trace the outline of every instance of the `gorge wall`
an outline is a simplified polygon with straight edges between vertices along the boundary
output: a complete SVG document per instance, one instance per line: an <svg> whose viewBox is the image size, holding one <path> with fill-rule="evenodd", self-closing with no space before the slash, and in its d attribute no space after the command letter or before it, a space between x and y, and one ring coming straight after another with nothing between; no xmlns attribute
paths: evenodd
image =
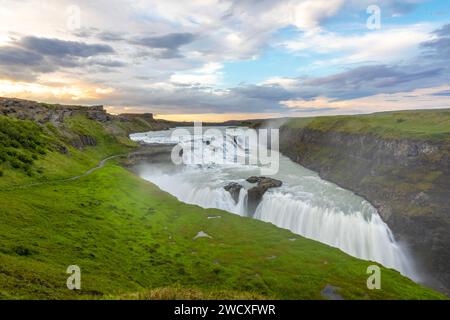
<svg viewBox="0 0 450 320"><path fill-rule="evenodd" d="M448 140L432 141L404 138L383 138L374 134L337 132L336 130L316 130L307 125L302 128L293 128L288 125L280 127L280 149L282 153L304 166L319 173L322 177L356 193L365 198L375 206L384 220L393 231L397 239L407 244L422 269L433 277L423 279L426 283L448 294L450 286L450 232L450 145Z"/></svg>

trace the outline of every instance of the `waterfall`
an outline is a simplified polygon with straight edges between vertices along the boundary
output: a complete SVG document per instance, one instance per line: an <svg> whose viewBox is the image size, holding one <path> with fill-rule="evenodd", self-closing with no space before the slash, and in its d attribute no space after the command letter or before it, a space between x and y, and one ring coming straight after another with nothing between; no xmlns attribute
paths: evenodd
<svg viewBox="0 0 450 320"><path fill-rule="evenodd" d="M285 157L281 157L280 171L275 177L283 182L283 187L271 189L265 193L252 218L268 222L302 236L340 249L348 254L361 259L378 262L385 266L396 270L416 281L420 281L413 267L414 263L405 250L395 239L387 224L383 221L374 207L364 199L352 193L320 178L317 174L304 168ZM247 190L253 186L244 180L255 173L255 168L248 165L216 164L200 165L190 164L175 168L172 164L163 163L140 166L140 176L154 183L163 190L169 192L183 202L198 205L204 208L216 208L247 217ZM171 132L161 132L133 135L133 140L167 143ZM239 182L242 186L237 204L223 187L231 182ZM217 149L235 147L225 143L221 146L210 142L210 146ZM195 139L185 139L185 144L191 142Z"/></svg>
<svg viewBox="0 0 450 320"><path fill-rule="evenodd" d="M339 248L350 255L366 260L376 261L387 267L396 269L405 275L415 278L414 270L410 267L411 263L401 247L396 242L387 224L383 222L378 213L373 211L366 220L364 212L356 211L349 214L334 208L312 206L305 202L293 199L289 194L272 193L265 196L256 211L254 218L271 223L281 228L288 229L292 232L317 241ZM362 210L374 211L373 207L366 203L362 206Z"/></svg>

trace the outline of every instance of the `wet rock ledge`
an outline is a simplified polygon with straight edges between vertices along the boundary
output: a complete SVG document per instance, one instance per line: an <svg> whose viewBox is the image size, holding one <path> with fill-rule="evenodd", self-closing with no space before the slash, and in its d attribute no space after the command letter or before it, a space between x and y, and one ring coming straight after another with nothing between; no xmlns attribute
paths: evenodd
<svg viewBox="0 0 450 320"><path fill-rule="evenodd" d="M282 181L276 179L265 177L261 177L253 176L245 180L250 183L257 184L248 190L247 197L247 212L249 216L253 216L255 212L257 207L261 201L265 193L271 188L282 187ZM239 200L240 190L244 187L237 182L231 182L223 188L230 193L236 204Z"/></svg>

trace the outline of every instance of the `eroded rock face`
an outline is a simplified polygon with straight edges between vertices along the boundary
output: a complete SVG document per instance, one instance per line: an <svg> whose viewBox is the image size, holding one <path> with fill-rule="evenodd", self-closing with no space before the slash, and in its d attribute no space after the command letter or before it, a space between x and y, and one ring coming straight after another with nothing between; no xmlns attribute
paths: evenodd
<svg viewBox="0 0 450 320"><path fill-rule="evenodd" d="M255 183L256 185L248 190L247 195L247 213L249 216L253 216L257 207L262 199L263 195L271 188L282 187L282 181L276 179L265 177L261 177L253 176L245 180L250 183ZM236 204L239 202L239 198L240 192L243 187L241 184L235 182L231 182L223 188L230 193L232 197Z"/></svg>
<svg viewBox="0 0 450 320"><path fill-rule="evenodd" d="M96 146L97 144L97 142L95 138L91 136L85 135L80 135L78 138L73 140L72 143L73 146L78 149L81 149L87 146Z"/></svg>
<svg viewBox="0 0 450 320"><path fill-rule="evenodd" d="M256 186L248 190L248 199L247 197L248 213L249 215L253 216L257 207L262 199L263 195L267 192L268 189L272 188L281 187L282 185L282 181L276 179L264 177L258 177L254 176L247 179L247 182L253 183L257 183Z"/></svg>
<svg viewBox="0 0 450 320"><path fill-rule="evenodd" d="M440 284L435 284L427 280L427 284L447 293L450 293L450 232L450 202L448 198L450 187L450 146L448 142L430 141L414 139L394 139L382 138L369 134L354 134L329 131L318 131L310 129L294 129L283 126L280 131L280 151L295 161L306 167L319 173L321 177L333 182L362 196L375 206L383 219L393 231L397 240L407 243L419 265Z"/></svg>
<svg viewBox="0 0 450 320"><path fill-rule="evenodd" d="M241 185L238 183L232 182L224 187L224 189L230 193L232 197L236 204L237 204L239 200L240 190L242 189L242 185Z"/></svg>
<svg viewBox="0 0 450 320"><path fill-rule="evenodd" d="M22 120L31 120L40 123L50 122L56 125L62 124L65 118L70 117L74 115L81 114L85 115L89 118L100 122L104 122L111 120L112 116L108 114L101 105L87 107L83 106L65 105L55 104L53 105L26 100L11 98L0 98L0 115L4 115Z"/></svg>
<svg viewBox="0 0 450 320"><path fill-rule="evenodd" d="M276 179L265 177L261 177L253 176L249 178L246 181L250 183L258 183L258 186L268 186L268 188L277 187L281 187L282 185L282 181Z"/></svg>

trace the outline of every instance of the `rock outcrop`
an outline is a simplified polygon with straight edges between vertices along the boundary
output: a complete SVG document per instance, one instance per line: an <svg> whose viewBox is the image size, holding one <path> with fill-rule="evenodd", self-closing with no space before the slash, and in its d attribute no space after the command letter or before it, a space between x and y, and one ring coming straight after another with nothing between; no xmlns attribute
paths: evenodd
<svg viewBox="0 0 450 320"><path fill-rule="evenodd" d="M104 122L111 120L112 116L107 113L102 106L95 106L87 107L83 106L65 105L40 103L26 100L11 98L0 98L0 115L3 115L17 118L23 120L31 120L40 123L50 122L56 125L62 124L65 118L73 116L78 114L85 115L89 118L100 122Z"/></svg>
<svg viewBox="0 0 450 320"><path fill-rule="evenodd" d="M248 214L253 216L257 207L262 199L263 195L267 192L268 189L272 188L281 187L282 185L282 181L271 178L263 177L258 177L254 176L247 179L247 182L252 183L256 183L256 186L248 190L247 204L248 206Z"/></svg>
<svg viewBox="0 0 450 320"><path fill-rule="evenodd" d="M241 185L238 183L232 182L225 186L224 189L230 193L232 197L236 204L237 204L239 200L240 190L242 189L242 185Z"/></svg>
<svg viewBox="0 0 450 320"><path fill-rule="evenodd" d="M73 146L78 149L82 149L87 146L96 146L97 144L97 142L95 138L87 135L81 135L74 139L73 139L71 143L72 145Z"/></svg>
<svg viewBox="0 0 450 320"><path fill-rule="evenodd" d="M262 177L252 176L246 180L248 183L258 184L247 191L247 216L253 216L257 207L258 206L267 190L271 188L282 187L282 181L275 179L266 177ZM223 188L230 193L232 197L236 204L238 203L239 199L240 192L243 187L241 184L235 182L231 182Z"/></svg>
<svg viewBox="0 0 450 320"><path fill-rule="evenodd" d="M333 182L362 196L374 205L384 220L394 232L396 239L408 244L414 256L426 273L432 275L434 279L425 279L427 284L448 293L450 289L450 218L450 147L448 140L434 141L407 139L388 139L369 134L346 133L305 128L298 129L283 126L280 131L280 151L302 165L319 173L321 177Z"/></svg>
<svg viewBox="0 0 450 320"><path fill-rule="evenodd" d="M142 132L156 130L165 130L180 125L179 123L154 118L152 113L136 114L127 114L113 115L108 113L102 105L90 106L67 105L42 103L21 99L0 97L0 115L11 117L23 120L30 120L40 124L51 123L60 128L64 126L65 119L79 115L98 122L105 126L109 132L116 135L125 132L126 135L136 132ZM81 137L68 137L72 144L78 147L85 145L94 145L94 141Z"/></svg>

